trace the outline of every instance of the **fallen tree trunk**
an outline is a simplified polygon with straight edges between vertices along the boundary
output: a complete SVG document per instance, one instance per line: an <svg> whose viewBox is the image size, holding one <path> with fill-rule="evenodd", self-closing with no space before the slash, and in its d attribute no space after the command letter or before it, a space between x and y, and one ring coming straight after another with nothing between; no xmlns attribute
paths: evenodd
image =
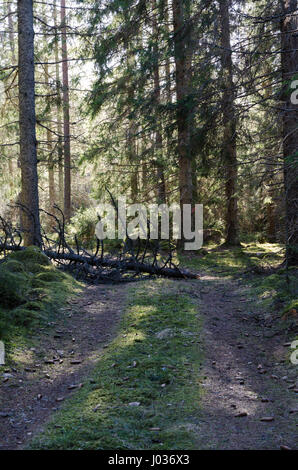
<svg viewBox="0 0 298 470"><path fill-rule="evenodd" d="M116 260L105 258L90 257L74 254L76 253L59 253L48 250L43 251L50 259L70 261L83 264L87 264L96 267L106 267L118 269L125 271L134 271L138 273L146 273L154 275L180 279L183 278L198 279L199 275L190 271L176 267L172 268L167 267L163 267L156 265L152 265L148 263L142 263L138 261L125 259L123 260Z"/></svg>
<svg viewBox="0 0 298 470"><path fill-rule="evenodd" d="M16 245L12 245L0 244L0 254L1 252L12 251L21 251L25 249L25 247L24 246Z"/></svg>
<svg viewBox="0 0 298 470"><path fill-rule="evenodd" d="M185 269L181 269L177 267L171 267L161 266L154 264L145 263L132 258L128 259L115 259L104 257L104 258L92 256L86 256L74 253L75 252L60 252L49 250L40 250L50 259L56 261L64 261L72 263L77 263L81 265L88 265L97 268L109 268L121 271L121 272L130 271L141 274L147 274L177 279L198 279L199 275L191 272ZM0 251L20 251L25 249L22 245L12 245L0 244Z"/></svg>
<svg viewBox="0 0 298 470"><path fill-rule="evenodd" d="M63 269L68 270L79 279L83 278L93 282L116 282L140 279L145 275L154 276L159 276L176 279L198 279L199 275L178 267L173 261L173 246L170 241L166 259L161 253L159 241L147 239L142 245L141 239L133 240L128 237L118 249L114 256L108 251L104 256L104 241L97 239L95 251L91 253L81 246L75 234L72 244L70 238L65 231L65 217L59 207L55 205L56 213L60 214L60 218L55 214L42 210L44 216L49 217L52 224L51 232L54 236L48 235L42 227L42 238L40 250L50 259L61 265ZM4 260L8 252L24 250L22 231L14 227L2 217L0 217L0 253ZM27 209L19 204L22 209Z"/></svg>

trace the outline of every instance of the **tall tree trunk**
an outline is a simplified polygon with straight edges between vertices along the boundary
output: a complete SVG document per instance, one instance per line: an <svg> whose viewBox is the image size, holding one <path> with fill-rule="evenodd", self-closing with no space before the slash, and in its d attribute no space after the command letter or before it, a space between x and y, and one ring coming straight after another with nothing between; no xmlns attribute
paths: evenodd
<svg viewBox="0 0 298 470"><path fill-rule="evenodd" d="M130 179L131 199L132 203L137 203L138 195L138 176L137 155L136 136L135 138L136 128L133 122L129 124L127 143L128 151L128 159L130 163Z"/></svg>
<svg viewBox="0 0 298 470"><path fill-rule="evenodd" d="M70 122L69 99L69 91L68 68L67 38L66 33L66 21L65 0L61 0L61 17L62 39L62 59L63 93L63 107L64 129L64 213L66 221L69 221L71 216L71 163L70 140Z"/></svg>
<svg viewBox="0 0 298 470"><path fill-rule="evenodd" d="M15 47L15 40L13 19L11 13L11 4L7 2L7 7L9 15L8 19L9 33L9 39L11 54L12 63L15 65L17 62ZM18 155L17 160L15 165L13 158L9 157L9 169L10 175L15 175L16 170L18 172L21 165L20 159L20 155ZM19 226L22 231L24 224L23 220L24 214L22 210L18 211L19 222ZM20 189L16 197L16 203L22 203L21 198L21 191ZM11 187L12 189L14 184L13 179L11 176Z"/></svg>
<svg viewBox="0 0 298 470"><path fill-rule="evenodd" d="M172 102L171 76L170 56L171 55L167 54L165 60L165 77L166 81L165 88L166 99L169 104ZM166 37L168 41L170 37L170 26L169 11L170 7L169 0L165 0L164 5L164 14L163 12L164 20L164 26L166 33Z"/></svg>
<svg viewBox="0 0 298 470"><path fill-rule="evenodd" d="M64 204L64 177L63 170L64 172L63 163L63 147L62 136L61 103L61 87L60 76L59 53L59 35L55 39L55 44L54 48L55 52L55 76L56 82L57 102L56 113L58 140L57 146L58 152L58 178L59 200L59 205L61 209ZM57 11L56 0L54 0L54 23L56 29L58 26Z"/></svg>
<svg viewBox="0 0 298 470"><path fill-rule="evenodd" d="M50 126L51 126L51 120L50 118L47 127L46 132L47 150L48 154L47 158L48 178L48 187L49 205L52 210L55 203L55 183L54 166L53 149L52 134ZM49 70L48 57L45 53L45 59L44 72L45 78L46 90L49 91ZM46 39L46 27L45 27L47 20L45 5L44 3L42 6L42 14L44 22L44 33ZM48 111L47 117L51 118L51 107L50 105ZM45 46L46 49L46 43Z"/></svg>
<svg viewBox="0 0 298 470"><path fill-rule="evenodd" d="M165 180L163 160L163 139L160 120L158 116L161 99L160 83L159 60L159 51L158 47L159 35L159 31L157 17L158 13L156 0L152 0L152 7L153 11L152 22L153 26L154 46L153 48L154 60L153 76L154 80L154 96L156 112L157 117L156 120L157 128L155 132L155 149L157 160L156 164L157 170L157 184L158 202L159 204L166 203L166 193Z"/></svg>
<svg viewBox="0 0 298 470"><path fill-rule="evenodd" d="M199 200L198 187L197 165L197 159L193 157L192 160L192 180L193 204L196 204L200 202Z"/></svg>
<svg viewBox="0 0 298 470"><path fill-rule="evenodd" d="M287 264L290 266L298 265L298 104L291 100L291 92L289 93L291 83L297 79L298 67L298 36L297 31L298 27L297 4L297 0L281 0L281 4L283 16L281 23L281 48L282 78L285 85L283 119L283 140L284 174L285 199L286 209L286 254Z"/></svg>
<svg viewBox="0 0 298 470"><path fill-rule="evenodd" d="M188 39L189 27L186 27L186 5L184 0L173 0L172 4L173 8L174 43L176 88L177 104L177 119L178 141L177 150L179 162L179 179L180 201L181 211L184 204L192 204L192 165L190 149L190 115L188 99L190 90L190 84L191 72L190 68L191 60L189 56L191 52ZM182 237L179 245L184 244L183 229L182 223Z"/></svg>
<svg viewBox="0 0 298 470"><path fill-rule="evenodd" d="M50 124L48 124L46 134L47 132L47 141L48 157L47 161L48 167L48 174L49 196L49 200L50 208L52 209L55 203L55 181L54 166L53 149L52 140L52 136L50 128ZM48 90L49 84L49 75L48 64L45 64L45 82ZM49 111L49 116L51 116L51 111Z"/></svg>
<svg viewBox="0 0 298 470"><path fill-rule="evenodd" d="M34 41L33 18L33 4L32 0L18 0L17 4L18 26L18 51L19 93L20 152L21 174L21 202L24 207L25 205L22 219L24 232L24 246L40 245L41 241L40 226L38 184L36 138L35 93L34 68Z"/></svg>
<svg viewBox="0 0 298 470"><path fill-rule="evenodd" d="M276 224L275 220L276 216L275 212L276 208L274 203L268 203L266 206L266 217L267 221L266 234L269 242L274 243L276 242Z"/></svg>
<svg viewBox="0 0 298 470"><path fill-rule="evenodd" d="M17 60L16 58L15 47L14 29L12 16L11 7L10 3L7 3L8 22L9 32L9 41L11 53L11 57L13 65L15 65ZM13 159L10 155L8 161L8 165L10 177L10 184L11 190L13 187L13 182L14 168L15 167Z"/></svg>
<svg viewBox="0 0 298 470"><path fill-rule="evenodd" d="M171 73L170 56L171 55L167 54L165 60L165 78L166 82L165 87L165 100L168 105L172 104L172 94ZM167 38L170 38L170 29L169 10L170 6L168 0L166 0L164 4L164 16L166 35ZM166 133L166 156L169 161L171 154L172 132L169 126L167 126Z"/></svg>
<svg viewBox="0 0 298 470"><path fill-rule="evenodd" d="M229 0L220 0L221 41L222 53L221 59L223 78L223 101L222 101L224 133L223 140L222 154L225 171L226 211L225 223L226 231L225 245L230 246L235 246L239 245L238 223L237 180L238 171L237 164L236 129L236 117L234 99L233 68L231 47L230 34L229 5Z"/></svg>
<svg viewBox="0 0 298 470"><path fill-rule="evenodd" d="M9 40L11 52L11 56L13 64L14 66L16 63L15 42L14 33L13 21L12 16L11 7L10 3L7 3L8 18L9 34Z"/></svg>
<svg viewBox="0 0 298 470"><path fill-rule="evenodd" d="M150 173L148 169L148 160L147 155L148 145L148 141L147 137L145 133L142 133L142 128L140 125L140 132L139 130L140 138L140 191L142 194L142 198L144 199L148 198L148 194L150 187L149 183L150 177Z"/></svg>
<svg viewBox="0 0 298 470"><path fill-rule="evenodd" d="M138 195L138 164L137 143L136 141L137 125L134 118L128 117L127 144L127 151L128 159L130 166L130 179L131 199L132 203L137 203ZM127 91L129 102L133 102L135 95L134 85L130 81L133 75L132 71L135 64L135 58L130 44L128 42L126 45L127 57L127 64L128 80Z"/></svg>

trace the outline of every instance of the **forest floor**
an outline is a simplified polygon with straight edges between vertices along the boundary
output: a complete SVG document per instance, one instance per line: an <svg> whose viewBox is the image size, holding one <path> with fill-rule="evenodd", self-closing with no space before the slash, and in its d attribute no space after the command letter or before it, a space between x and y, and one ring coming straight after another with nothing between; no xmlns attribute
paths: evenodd
<svg viewBox="0 0 298 470"><path fill-rule="evenodd" d="M20 449L41 429L44 424L69 396L86 381L102 350L113 335L120 316L124 298L125 287L110 287L102 286L88 286L80 297L76 297L68 302L68 306L61 310L62 315L49 323L47 327L38 329L30 340L29 344L19 345L16 349L10 361L10 367L2 367L2 382L0 388L0 450L9 449Z"/></svg>
<svg viewBox="0 0 298 470"><path fill-rule="evenodd" d="M297 366L288 363L289 347L286 333L274 335L271 327L267 328L262 323L262 318L249 294L249 288L240 281L219 278L215 276L205 275L201 279L204 284L199 301L200 311L204 318L204 360L203 379L202 413L199 423L197 437L197 449L279 449L284 446L295 449L298 442L297 416L298 410L297 402L298 382Z"/></svg>
<svg viewBox="0 0 298 470"><path fill-rule="evenodd" d="M245 259L242 253L210 254L209 261L191 255L183 257L182 263L200 272L201 278L194 281L174 281L162 279L141 282L134 285L106 286L87 286L81 296L70 300L61 317L44 329L36 332L31 348L19 348L8 367L0 369L3 377L0 387L0 449L156 449L264 449L297 448L297 415L298 369L289 360L291 342L297 338L297 320L282 321L279 309L272 302L277 294L267 277L251 272L251 257ZM257 258L262 248L256 247Z"/></svg>

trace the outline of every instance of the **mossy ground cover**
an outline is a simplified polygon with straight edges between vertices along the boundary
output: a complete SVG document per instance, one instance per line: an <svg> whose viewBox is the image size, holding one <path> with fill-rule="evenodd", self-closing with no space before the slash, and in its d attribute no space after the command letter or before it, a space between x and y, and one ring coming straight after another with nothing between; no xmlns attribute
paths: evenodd
<svg viewBox="0 0 298 470"><path fill-rule="evenodd" d="M30 247L25 250L13 253L6 258L0 265L0 339L5 341L7 353L14 343L22 341L27 337L31 330L42 322L47 321L53 317L59 312L59 308L66 302L68 296L80 289L79 284L70 276L56 269L46 256L36 247Z"/></svg>
<svg viewBox="0 0 298 470"><path fill-rule="evenodd" d="M177 283L161 279L150 282L143 282L130 289L129 301L116 337L102 353L92 377L54 416L44 433L34 440L31 447L37 449L190 449L195 447L195 434L200 406L200 376L201 354L199 345L200 323L196 306L190 298L182 292L181 286Z"/></svg>
<svg viewBox="0 0 298 470"><path fill-rule="evenodd" d="M91 378L84 380L84 386L75 392L54 415L43 433L37 436L31 444L32 449L157 449L195 449L197 445L197 435L200 428L201 371L202 355L200 348L200 317L196 305L191 297L196 287L181 282L161 279L139 283L130 289L125 314L114 340L98 354L98 363ZM264 265L277 267L282 263L283 253L279 245L250 244L236 250L212 250L203 256L199 254L179 255L181 264L224 280L230 278L242 278L244 284L250 286L252 299L260 300L260 305L267 312L279 298L278 311L281 315L287 305L295 306L295 269L285 272L282 268L269 275L258 274L250 268ZM44 283L54 283L57 289L59 283L52 278L53 269L46 264L43 270L25 269L25 273L30 275L31 289L45 289ZM10 306L10 311L18 308Z"/></svg>
<svg viewBox="0 0 298 470"><path fill-rule="evenodd" d="M224 277L231 277L236 278L243 277L251 287L251 296L260 301L260 305L264 308L277 310L280 316L292 309L298 309L298 295L297 268L290 268L287 270L283 268L279 268L283 263L285 252L283 246L278 244L262 243L251 243L249 244L242 244L241 248L220 249L219 247L211 246L203 254L179 255L179 260L181 264L190 268ZM259 274L253 269L256 267L273 268L274 273L270 274Z"/></svg>
<svg viewBox="0 0 298 470"><path fill-rule="evenodd" d="M179 254L178 259L182 265L186 265L191 268L207 271L222 276L236 276L256 266L270 267L275 267L282 263L284 256L284 250L282 246L277 244L262 243L252 243L250 244L244 244L240 247L225 249L215 245L210 245L196 253L187 254Z"/></svg>

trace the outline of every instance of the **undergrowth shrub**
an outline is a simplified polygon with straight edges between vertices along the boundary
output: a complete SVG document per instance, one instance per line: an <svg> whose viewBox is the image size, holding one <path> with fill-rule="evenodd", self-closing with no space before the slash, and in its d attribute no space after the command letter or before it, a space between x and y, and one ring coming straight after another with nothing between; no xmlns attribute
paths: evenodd
<svg viewBox="0 0 298 470"><path fill-rule="evenodd" d="M297 268L292 269L290 268L287 273L285 270L281 270L277 273L269 276L262 280L257 287L256 291L260 294L267 297L269 305L273 301L277 307L281 314L283 314L290 310L290 309L297 308L298 289L297 278Z"/></svg>
<svg viewBox="0 0 298 470"><path fill-rule="evenodd" d="M75 216L71 218L71 221L69 226L69 230L72 236L76 235L79 243L88 246L92 246L96 243L95 230L96 225L98 221L97 213L95 208L91 207L92 208L87 208L81 209L77 212Z"/></svg>

